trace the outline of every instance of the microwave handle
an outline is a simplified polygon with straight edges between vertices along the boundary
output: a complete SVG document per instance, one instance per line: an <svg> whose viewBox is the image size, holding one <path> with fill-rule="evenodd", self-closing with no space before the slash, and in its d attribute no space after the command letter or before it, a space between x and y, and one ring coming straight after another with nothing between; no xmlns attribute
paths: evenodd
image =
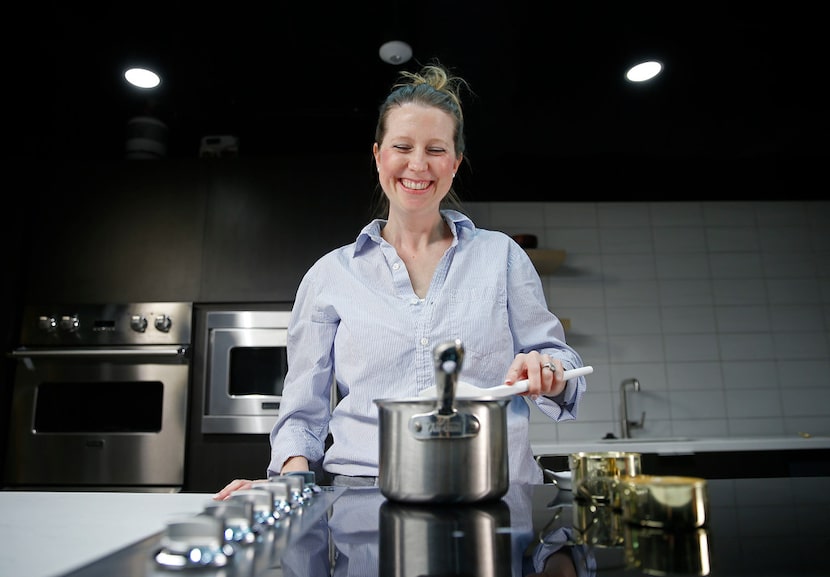
<svg viewBox="0 0 830 577"><path fill-rule="evenodd" d="M22 349L17 349L11 352L10 356L14 358L66 358L70 357L83 358L101 357L118 358L149 357L179 357L186 358L188 354L188 346L180 346L173 348L118 349L95 348L87 349L40 349L36 350Z"/></svg>

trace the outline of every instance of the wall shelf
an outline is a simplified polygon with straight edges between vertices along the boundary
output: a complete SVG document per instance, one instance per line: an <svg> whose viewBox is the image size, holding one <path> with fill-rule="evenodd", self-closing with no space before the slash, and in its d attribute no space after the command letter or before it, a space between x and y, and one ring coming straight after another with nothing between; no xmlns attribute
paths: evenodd
<svg viewBox="0 0 830 577"><path fill-rule="evenodd" d="M565 250L542 249L528 249L526 251L537 270L540 275L545 275L553 273L556 269L560 267L565 260L566 254Z"/></svg>

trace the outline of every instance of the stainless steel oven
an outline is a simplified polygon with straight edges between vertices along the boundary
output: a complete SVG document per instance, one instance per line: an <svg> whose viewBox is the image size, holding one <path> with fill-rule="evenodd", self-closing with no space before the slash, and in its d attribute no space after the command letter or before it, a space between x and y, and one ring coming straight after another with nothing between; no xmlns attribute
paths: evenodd
<svg viewBox="0 0 830 577"><path fill-rule="evenodd" d="M177 302L27 306L23 314L20 346L10 353L19 360L15 368L5 485L10 488L176 491L183 488L192 325L192 303Z"/></svg>
<svg viewBox="0 0 830 577"><path fill-rule="evenodd" d="M204 391L201 419L201 432L209 434L266 434L270 432L279 412L284 379L287 371L286 341L290 314L290 303L271 305L266 308L241 305L237 308L226 306L218 309L196 308L196 322L197 344L194 359L194 382L203 383Z"/></svg>

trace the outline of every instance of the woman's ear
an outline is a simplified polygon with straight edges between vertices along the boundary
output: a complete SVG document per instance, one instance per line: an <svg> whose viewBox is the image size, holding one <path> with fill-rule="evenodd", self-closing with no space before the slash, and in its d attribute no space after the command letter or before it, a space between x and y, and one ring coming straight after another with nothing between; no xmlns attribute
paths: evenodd
<svg viewBox="0 0 830 577"><path fill-rule="evenodd" d="M372 153L375 161L377 171L379 172L380 170L380 150L378 145L379 144L375 142L373 145Z"/></svg>

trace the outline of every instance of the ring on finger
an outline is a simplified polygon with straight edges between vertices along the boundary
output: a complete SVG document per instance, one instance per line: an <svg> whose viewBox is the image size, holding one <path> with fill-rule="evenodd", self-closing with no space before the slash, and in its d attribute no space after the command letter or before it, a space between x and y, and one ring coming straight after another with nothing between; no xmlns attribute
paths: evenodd
<svg viewBox="0 0 830 577"><path fill-rule="evenodd" d="M556 371L556 367L550 362L545 362L547 363L542 364L541 368L544 369L546 368L554 372Z"/></svg>

